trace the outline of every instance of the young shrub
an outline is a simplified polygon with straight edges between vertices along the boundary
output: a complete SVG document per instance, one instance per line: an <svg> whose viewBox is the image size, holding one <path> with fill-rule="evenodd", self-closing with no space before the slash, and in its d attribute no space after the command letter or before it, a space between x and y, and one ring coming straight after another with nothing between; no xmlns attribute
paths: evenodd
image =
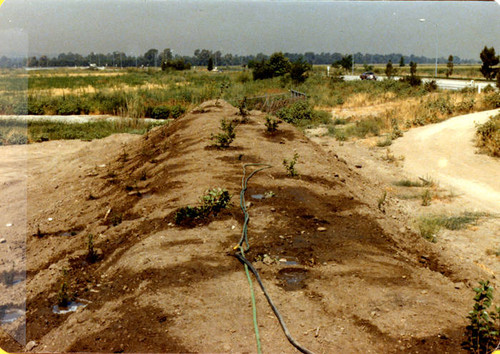
<svg viewBox="0 0 500 354"><path fill-rule="evenodd" d="M183 106L179 105L173 105L175 106L171 107L170 113L171 117L175 119L183 115L186 111L186 110Z"/></svg>
<svg viewBox="0 0 500 354"><path fill-rule="evenodd" d="M246 106L247 101L247 97L245 97L238 103L239 113L242 117L246 117L248 115L247 104Z"/></svg>
<svg viewBox="0 0 500 354"><path fill-rule="evenodd" d="M431 216L421 217L418 219L417 226L419 230L421 236L428 241L434 243L438 242L436 236L441 228L441 224L438 218Z"/></svg>
<svg viewBox="0 0 500 354"><path fill-rule="evenodd" d="M87 253L86 258L89 263L93 263L97 261L98 259L98 255L94 248L94 243L93 234L89 234L88 236Z"/></svg>
<svg viewBox="0 0 500 354"><path fill-rule="evenodd" d="M388 136L383 140L378 140L376 144L378 148L379 147L386 147L392 145L392 140L390 136Z"/></svg>
<svg viewBox="0 0 500 354"><path fill-rule="evenodd" d="M166 106L157 106L153 108L150 116L154 119L165 119L169 118L170 114L170 107Z"/></svg>
<svg viewBox="0 0 500 354"><path fill-rule="evenodd" d="M175 214L174 221L177 225L191 225L197 221L200 221L206 218L212 214L217 215L222 209L229 208L231 196L226 189L214 188L206 191L204 195L200 199L203 205L196 207L187 206L178 209Z"/></svg>
<svg viewBox="0 0 500 354"><path fill-rule="evenodd" d="M277 117L289 123L296 124L302 121L311 121L313 118L313 110L307 101L303 100L296 102L289 106L283 108L276 113Z"/></svg>
<svg viewBox="0 0 500 354"><path fill-rule="evenodd" d="M230 202L231 197L229 193L226 189L216 188L207 190L205 194L202 198L203 208L209 212L207 213L214 213L215 215L223 209L227 208Z"/></svg>
<svg viewBox="0 0 500 354"><path fill-rule="evenodd" d="M235 126L234 122L230 122L223 118L220 122L221 124L220 129L223 132L216 135L211 134L211 140L213 140L216 142L212 145L218 148L227 148L232 142L235 138Z"/></svg>
<svg viewBox="0 0 500 354"><path fill-rule="evenodd" d="M68 273L66 269L62 270L63 275L63 279L59 290L57 294L57 304L62 307L66 307L70 302L71 298L68 291L69 291L68 278Z"/></svg>
<svg viewBox="0 0 500 354"><path fill-rule="evenodd" d="M298 153L295 153L292 159L289 161L286 159L283 160L283 166L285 167L288 176L293 178L294 177L298 176L298 173L295 168L295 164L296 164L299 157Z"/></svg>
<svg viewBox="0 0 500 354"><path fill-rule="evenodd" d="M476 145L483 151L492 156L500 157L500 114L492 117L485 123L480 125L476 125Z"/></svg>
<svg viewBox="0 0 500 354"><path fill-rule="evenodd" d="M466 340L461 344L465 349L473 353L492 353L495 349L500 340L500 307L496 306L493 310L489 310L492 304L493 298L493 288L488 281L479 281L480 286L474 289L475 293L473 310L469 312L467 317L469 324L466 328Z"/></svg>
<svg viewBox="0 0 500 354"><path fill-rule="evenodd" d="M391 140L394 140L398 138L403 136L403 132L400 130L399 125L397 121L397 119L393 118L391 120L392 131L390 136Z"/></svg>
<svg viewBox="0 0 500 354"><path fill-rule="evenodd" d="M271 118L268 114L266 117L266 121L265 125L268 133L274 133L276 132L278 127L279 121L273 118Z"/></svg>
<svg viewBox="0 0 500 354"><path fill-rule="evenodd" d="M435 80L430 80L432 81L425 82L424 86L424 90L428 92L432 92L437 90L438 86Z"/></svg>
<svg viewBox="0 0 500 354"><path fill-rule="evenodd" d="M429 206L431 203L432 195L429 189L425 189L421 196L422 201L421 205L424 206Z"/></svg>

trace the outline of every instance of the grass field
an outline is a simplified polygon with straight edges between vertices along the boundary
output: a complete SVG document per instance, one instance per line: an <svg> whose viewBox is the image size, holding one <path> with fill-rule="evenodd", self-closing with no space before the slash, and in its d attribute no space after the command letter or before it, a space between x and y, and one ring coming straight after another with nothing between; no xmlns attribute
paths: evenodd
<svg viewBox="0 0 500 354"><path fill-rule="evenodd" d="M454 115L500 107L500 94L493 92L479 94L470 91L454 92L436 90L425 85L413 87L407 83L391 80L345 82L326 77L326 67L317 65L303 84L293 85L289 77L253 81L251 71L228 70L216 73L200 69L196 70L163 72L157 69L111 69L100 71L77 69L42 70L27 72L23 70L1 70L0 75L0 114L68 115L79 114L107 114L133 118L176 118L206 100L221 98L236 106L246 97L287 93L290 88L306 93L311 106L320 111L327 112L319 118L300 123L301 128L320 125L330 125L329 131L342 139L352 136L361 137L437 122ZM335 108L370 107L374 105L387 105L382 113L360 117L354 115L341 124L336 124L336 117L328 124L325 117ZM477 66L457 66L454 71L463 78L479 72ZM434 65L427 65L418 69L425 73L433 73ZM375 72L383 72L385 66L375 66ZM410 68L395 66L402 73ZM356 74L365 69L360 66L356 68ZM31 135L29 142L38 140Z"/></svg>
<svg viewBox="0 0 500 354"><path fill-rule="evenodd" d="M156 126L166 124L162 122L147 122L139 119L135 120L99 121L93 121L85 123L75 123L71 124L67 123L48 121L22 121L21 120L0 120L0 145L16 145L50 140L69 139L91 140L103 138L116 133L143 134Z"/></svg>

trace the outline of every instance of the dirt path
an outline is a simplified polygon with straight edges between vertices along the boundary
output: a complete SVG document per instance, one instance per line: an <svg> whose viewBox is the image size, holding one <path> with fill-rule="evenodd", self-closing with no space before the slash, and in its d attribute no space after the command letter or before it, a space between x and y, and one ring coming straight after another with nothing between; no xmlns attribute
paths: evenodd
<svg viewBox="0 0 500 354"><path fill-rule="evenodd" d="M474 143L475 123L484 123L491 116L499 113L499 109L490 111L482 112L456 117L441 123L417 128L407 132L403 137L395 141L391 148L395 155L404 155L404 170L414 175L421 176L429 176L443 185L463 195L472 207L491 212L499 212L500 206L500 160L476 153Z"/></svg>

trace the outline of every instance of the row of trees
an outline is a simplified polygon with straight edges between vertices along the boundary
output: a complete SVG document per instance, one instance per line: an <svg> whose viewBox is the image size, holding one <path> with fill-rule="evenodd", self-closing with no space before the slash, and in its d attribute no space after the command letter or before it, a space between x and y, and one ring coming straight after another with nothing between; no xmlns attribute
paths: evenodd
<svg viewBox="0 0 500 354"><path fill-rule="evenodd" d="M193 56L174 55L170 47L161 51L154 49L150 49L141 55L132 55L117 51L105 54L92 52L85 56L75 53L62 53L56 56L50 57L46 55L36 56L31 56L27 58L9 58L4 56L0 58L0 67L19 67L23 66L34 67L56 67L87 66L91 63L100 66L127 67L160 67L163 62L182 59L186 63L196 66L207 66L210 59L214 66L241 65L248 65L251 61L258 62L270 59L270 56L260 53L256 55L243 55L223 54L219 51L213 51L206 49L195 49ZM340 53L316 53L312 52L300 53L283 53L292 63L301 59L310 64L329 64L341 61L348 57L356 63L386 63L390 60L394 62L403 62L432 63L434 59L421 56L404 56L400 54L367 54L357 53L346 56ZM473 62L465 60L455 57L455 63L468 63ZM446 63L446 58L439 58L439 63Z"/></svg>
<svg viewBox="0 0 500 354"><path fill-rule="evenodd" d="M248 67L253 70L253 76L254 80L266 79L268 78L289 76L294 83L303 83L307 78L307 72L312 69L312 65L306 61L301 57L293 61L292 61L280 51L271 55L271 57L267 60L263 59L260 61L253 60L248 63Z"/></svg>

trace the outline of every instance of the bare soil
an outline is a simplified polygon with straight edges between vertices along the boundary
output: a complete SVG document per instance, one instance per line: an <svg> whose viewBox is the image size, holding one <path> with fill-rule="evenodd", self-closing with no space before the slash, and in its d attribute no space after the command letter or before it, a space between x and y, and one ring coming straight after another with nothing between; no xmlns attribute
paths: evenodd
<svg viewBox="0 0 500 354"><path fill-rule="evenodd" d="M218 107L212 100L166 127L156 128L144 136L116 135L95 142L54 141L28 145L23 159L18 147L0 147L2 179L0 214L0 234L7 242L0 244L1 255L20 253L23 260L23 211L16 201L25 200L27 281L9 287L9 292L26 285L26 342L35 341L34 352L88 351L92 352L256 352L249 289L242 265L231 254L240 237L243 217L238 205L244 163L269 163L274 167L259 173L250 181L246 199L251 202L249 232L251 248L246 257L253 261L294 337L304 346L317 353L356 352L397 353L459 353L476 280L491 277L490 273L473 262L464 262L440 243L432 244L418 236L412 226L412 205L391 196L380 209L377 202L388 184L364 172L366 166L355 157L342 158L343 149L330 140L315 143L285 122L273 136L265 132L265 114L254 111L236 130L236 138L229 149L212 149L210 135L219 132L220 118L241 119L237 109L222 101ZM174 226L174 215L177 208L198 203L205 190L215 187L227 188L233 196L232 207L191 228ZM256 289L259 326L264 352L297 352L287 341L260 290ZM67 314L52 313L63 280L63 269L67 269L70 294L87 306ZM300 155L296 168L301 176L289 179L281 163L296 153ZM0 333L0 347L9 351L27 350L4 332ZM99 258L93 264L86 258L88 235L92 233ZM22 297L13 298L2 283L1 302L22 305ZM16 334L22 327L21 319L3 327ZM259 200L250 196L272 191L275 196ZM27 198L20 198L27 189Z"/></svg>

